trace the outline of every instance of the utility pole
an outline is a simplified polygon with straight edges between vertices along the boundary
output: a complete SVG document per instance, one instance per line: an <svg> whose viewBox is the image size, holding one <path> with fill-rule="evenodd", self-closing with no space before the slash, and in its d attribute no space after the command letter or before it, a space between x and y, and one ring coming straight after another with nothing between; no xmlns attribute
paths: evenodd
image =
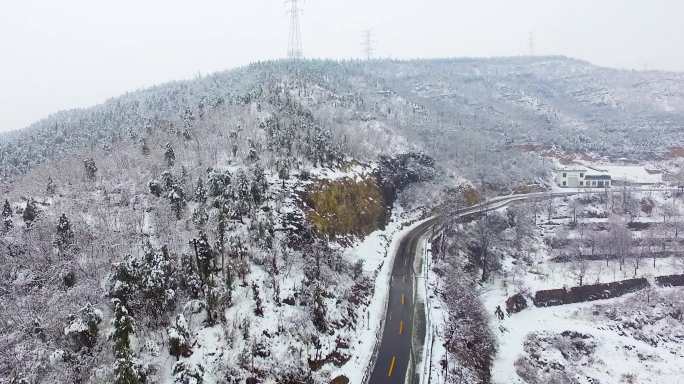
<svg viewBox="0 0 684 384"><path fill-rule="evenodd" d="M303 59L303 51L301 35L300 17L302 12L300 5L300 0L287 0L285 1L289 8L288 11L290 18L290 25L288 49L287 55L289 59L294 60Z"/></svg>
<svg viewBox="0 0 684 384"><path fill-rule="evenodd" d="M372 34L372 30L368 29L363 32L363 37L362 41L363 53L367 60L372 60L375 51L374 48L374 42Z"/></svg>

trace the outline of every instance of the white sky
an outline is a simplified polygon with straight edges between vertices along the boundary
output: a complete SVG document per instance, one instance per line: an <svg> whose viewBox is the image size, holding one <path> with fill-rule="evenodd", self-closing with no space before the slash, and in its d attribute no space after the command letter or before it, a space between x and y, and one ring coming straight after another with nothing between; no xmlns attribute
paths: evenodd
<svg viewBox="0 0 684 384"><path fill-rule="evenodd" d="M90 106L125 92L152 85L243 65L256 60L283 57L286 51L289 24L284 0L1 0L0 6L0 131L20 128L61 109ZM520 55L528 52L529 33L534 30L536 54L563 54L611 67L684 71L684 1L674 0L306 0L302 22L304 50L307 57L345 58L361 56L362 29L373 28L378 56L405 58Z"/></svg>

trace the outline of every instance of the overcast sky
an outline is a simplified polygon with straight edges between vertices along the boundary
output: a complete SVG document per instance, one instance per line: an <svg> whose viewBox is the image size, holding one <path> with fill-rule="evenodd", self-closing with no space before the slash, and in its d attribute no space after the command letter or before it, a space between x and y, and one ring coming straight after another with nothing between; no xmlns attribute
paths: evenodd
<svg viewBox="0 0 684 384"><path fill-rule="evenodd" d="M128 91L172 80L184 79L265 59L282 57L286 53L289 22L283 0L127 0L108 1L87 0L6 0L0 7L0 131L21 128L58 110L91 106ZM529 34L533 31L536 54L563 54L611 67L684 71L684 1L677 0L306 0L302 22L304 52L307 57L345 58L361 56L362 30L373 28L377 55L402 58L507 56L525 54L529 51Z"/></svg>

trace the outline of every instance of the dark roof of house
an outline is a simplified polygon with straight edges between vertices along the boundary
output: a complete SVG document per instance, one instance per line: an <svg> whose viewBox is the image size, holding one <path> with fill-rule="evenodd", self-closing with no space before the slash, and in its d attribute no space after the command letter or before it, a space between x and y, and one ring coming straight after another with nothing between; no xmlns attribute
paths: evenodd
<svg viewBox="0 0 684 384"><path fill-rule="evenodd" d="M609 175L585 175L585 179L590 180L611 180L611 176Z"/></svg>

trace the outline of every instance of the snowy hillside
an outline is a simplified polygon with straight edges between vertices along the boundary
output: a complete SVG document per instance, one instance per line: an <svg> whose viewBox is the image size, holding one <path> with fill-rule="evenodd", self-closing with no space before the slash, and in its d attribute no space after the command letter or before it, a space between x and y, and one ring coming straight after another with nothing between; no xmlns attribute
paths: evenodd
<svg viewBox="0 0 684 384"><path fill-rule="evenodd" d="M0 135L0 384L69 383L121 383L202 384L225 383L359 383L369 374L386 308L394 253L402 236L431 214L451 215L453 206L473 205L487 197L547 189L550 165L539 155L541 151L655 158L684 142L680 128L684 120L684 77L677 74L610 70L563 57L489 59L266 62L185 82L171 83L127 94L90 109L60 112L21 131ZM654 259L673 260L668 273L678 272L678 204L674 195L651 196L625 190L622 195L595 194L580 201L559 199L483 214L472 222L444 223L425 282L426 295L418 297L435 305L435 366L425 370L438 372L442 352L444 377L456 370L469 382L488 383L513 372L498 363L497 348L512 351L530 378L541 364L535 351L566 342L562 329L531 329L514 344L504 344L491 320L492 304L504 301L512 286L527 293L576 282L581 264L584 280L596 274L605 282L603 261L589 258L609 255L614 276L627 277L631 265L611 249L605 234L599 248L582 231L620 235L624 249L648 247ZM636 266L640 275L655 273L656 267ZM592 353L606 347L592 340L586 342ZM625 241L628 228L646 236ZM600 323L618 327L607 314ZM567 321L587 320L585 311ZM578 250L586 259L567 259ZM668 241L658 254L655 243ZM492 296L483 295L482 287L492 289ZM663 225L648 219L663 216Z"/></svg>
<svg viewBox="0 0 684 384"><path fill-rule="evenodd" d="M502 175L486 172L493 183L499 183L508 177L527 178L540 173L539 169L515 166L522 163L533 165L516 147L532 144L574 152L591 152L616 158L628 154L633 158L665 154L668 148L682 144L680 128L684 120L684 76L674 73L622 71L596 67L585 62L559 57L463 59L444 60L348 62L310 61L300 63L295 72L289 62L267 62L190 81L172 83L128 94L91 109L61 112L24 130L0 136L0 161L5 178L26 171L34 165L84 149L112 151L120 142L139 141L151 132L183 130L191 119L210 117L218 109L256 108L283 98L282 89L295 90L287 97L295 98L316 117L360 159L373 158L379 151L385 153L411 149L426 152L442 163L475 177L476 168L505 164Z"/></svg>

